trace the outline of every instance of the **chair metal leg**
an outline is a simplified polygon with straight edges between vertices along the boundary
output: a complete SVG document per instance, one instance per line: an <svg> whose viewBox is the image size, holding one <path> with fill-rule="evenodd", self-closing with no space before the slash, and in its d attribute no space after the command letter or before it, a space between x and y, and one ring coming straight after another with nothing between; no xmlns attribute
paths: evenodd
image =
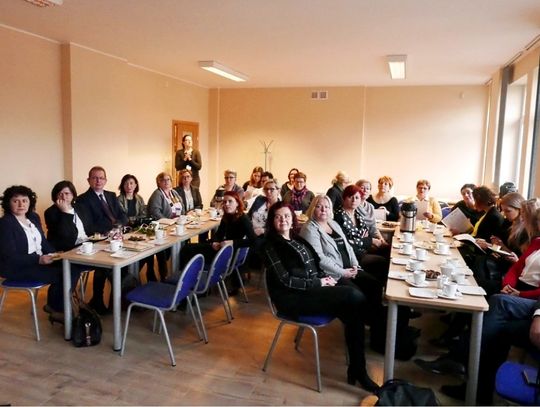
<svg viewBox="0 0 540 407"><path fill-rule="evenodd" d="M315 357L316 366L317 386L317 391L320 392L322 391L322 387L320 369L320 361L319 352L318 335L316 329L310 326L309 327L309 328L313 334L314 339Z"/></svg>
<svg viewBox="0 0 540 407"><path fill-rule="evenodd" d="M36 336L36 340L40 342L40 336L36 306L36 299L38 291L38 288L34 291L33 289L29 289L27 290L30 296L31 302L34 325Z"/></svg>
<svg viewBox="0 0 540 407"><path fill-rule="evenodd" d="M1 312L2 311L5 298L7 295L7 291L9 291L4 288L3 291L2 296L0 300L0 314Z"/></svg>
<svg viewBox="0 0 540 407"><path fill-rule="evenodd" d="M244 298L245 302L248 303L249 301L244 284L242 279L241 274L237 266L235 269L235 271L238 277L242 291Z"/></svg>
<svg viewBox="0 0 540 407"><path fill-rule="evenodd" d="M229 305L228 301L223 292L225 291L226 294L226 290L223 290L221 283L221 281L219 281L216 285L218 289L222 302L228 323L231 323L232 319L229 313L228 305Z"/></svg>
<svg viewBox="0 0 540 407"><path fill-rule="evenodd" d="M196 307L196 308L199 318L200 321L203 334L203 336L205 343L208 343L208 337L204 322L198 299L196 294L194 294L193 297Z"/></svg>
<svg viewBox="0 0 540 407"><path fill-rule="evenodd" d="M285 324L285 322L281 321L275 334L270 348L265 360L262 370L266 372L268 364L269 364L271 357L273 353L279 337L281 333L282 329Z"/></svg>
<svg viewBox="0 0 540 407"><path fill-rule="evenodd" d="M134 305L135 304L130 304L128 307L127 311L125 327L120 351L120 356L123 356L125 349L126 339L130 320L131 310Z"/></svg>
<svg viewBox="0 0 540 407"><path fill-rule="evenodd" d="M157 314L158 313L165 336L166 341L172 366L176 366L176 364L175 359L170 340L167 328L162 310L156 310Z"/></svg>
<svg viewBox="0 0 540 407"><path fill-rule="evenodd" d="M230 298L227 291L227 287L225 282L226 281L222 279L220 282L224 294L226 305L228 310L229 320L229 324L234 318L234 316L232 312L232 308L230 304Z"/></svg>
<svg viewBox="0 0 540 407"><path fill-rule="evenodd" d="M155 333L156 333L157 325L157 310L154 310L154 314L153 323L152 332ZM161 326L158 333L159 335L161 332Z"/></svg>
<svg viewBox="0 0 540 407"><path fill-rule="evenodd" d="M203 335L200 327L199 326L199 322L196 317L195 312L191 303L191 295L186 298L187 303L187 307L189 312L192 317L195 326L200 340L204 340L204 336Z"/></svg>

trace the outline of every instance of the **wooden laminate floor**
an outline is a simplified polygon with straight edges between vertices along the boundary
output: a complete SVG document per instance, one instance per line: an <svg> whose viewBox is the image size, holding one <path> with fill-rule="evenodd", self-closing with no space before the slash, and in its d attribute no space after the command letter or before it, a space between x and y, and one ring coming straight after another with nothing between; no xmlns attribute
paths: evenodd
<svg viewBox="0 0 540 407"><path fill-rule="evenodd" d="M360 388L347 385L343 333L339 321L320 331L321 358L323 387L322 393L316 392L315 370L311 337L306 331L299 353L293 347L294 328L285 328L268 371L263 373L261 367L277 326L269 311L262 291L252 282L248 287L249 303L243 303L240 296L232 299L235 318L231 324L226 323L223 309L217 296L204 297L201 302L209 336L208 344L199 341L190 318L183 312L170 313L167 320L177 362L177 367L171 367L164 338L151 332L152 312L145 311L133 314L124 357L112 351L112 316L106 316L103 321L104 335L101 345L88 348L76 348L63 339L63 326L49 324L41 308L45 300L45 289L40 293L38 310L42 342L35 341L28 297L25 293L9 293L0 318L0 404L28 405L373 405L377 399ZM444 383L458 383L459 379L425 373L411 362L396 361L396 376L436 390ZM439 350L428 347L427 340L438 335L444 328L437 313L425 312L423 317L414 321L415 325L424 328L417 357L437 357ZM381 385L383 377L383 356L367 350L369 373ZM442 405L462 404L437 393Z"/></svg>

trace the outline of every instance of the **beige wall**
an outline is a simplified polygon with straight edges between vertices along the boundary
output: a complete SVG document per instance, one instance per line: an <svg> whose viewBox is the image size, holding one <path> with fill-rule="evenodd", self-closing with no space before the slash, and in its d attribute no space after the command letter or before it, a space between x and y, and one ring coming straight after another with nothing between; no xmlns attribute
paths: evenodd
<svg viewBox="0 0 540 407"><path fill-rule="evenodd" d="M429 178L432 182L434 196L458 198L461 185L466 182L480 182L484 139L487 96L487 86L441 86L437 87L407 87L373 88L356 87L328 88L330 98L326 101L310 100L311 88L222 90L211 97L219 109L218 142L220 155L219 160L221 169L232 167L239 171L239 181L246 181L253 166L265 164L261 140L268 142L274 140L269 168L283 182L290 167L298 167L308 174L308 186L315 191L326 191L338 168L347 171L354 180L364 176L374 182L384 173L396 179L396 194L405 195L414 193L417 178Z"/></svg>
<svg viewBox="0 0 540 407"><path fill-rule="evenodd" d="M146 200L155 188L155 177L158 172L171 169L172 120L197 121L200 125L200 145L204 160L208 153L209 90L133 66L126 61L72 45L65 45L0 27L0 75L2 79L0 90L0 143L4 156L0 163L0 170L3 174L0 191L13 184L25 184L38 192L38 211L41 212L50 205L50 190L55 183L64 178L72 180L80 193L88 188L86 180L88 169L94 165L103 165L108 171L108 189L115 191L122 176L127 173L135 174L139 178L142 195ZM204 182L207 162L203 162L203 186Z"/></svg>
<svg viewBox="0 0 540 407"><path fill-rule="evenodd" d="M0 27L0 149L2 156L0 163L0 195L9 185L22 184L31 187L38 195L38 207L40 211L49 206L51 186L63 176L62 112L60 79L61 75L60 52L59 44L23 34Z"/></svg>

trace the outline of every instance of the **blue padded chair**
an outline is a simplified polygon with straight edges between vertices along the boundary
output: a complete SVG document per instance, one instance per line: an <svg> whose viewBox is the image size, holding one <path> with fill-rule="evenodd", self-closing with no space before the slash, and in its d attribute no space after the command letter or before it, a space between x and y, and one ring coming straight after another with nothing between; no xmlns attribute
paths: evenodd
<svg viewBox="0 0 540 407"><path fill-rule="evenodd" d="M532 378L536 377L538 372L538 368L515 362L506 361L499 368L496 375L495 386L497 394L501 397L507 400L520 405L540 405L540 388L527 384L524 373L525 371Z"/></svg>
<svg viewBox="0 0 540 407"><path fill-rule="evenodd" d="M164 312L174 310L182 300L186 299L188 309L192 316L200 339L203 339L197 318L191 304L191 298L198 283L204 267L204 258L200 253L192 258L184 268L176 285L159 282L150 282L144 285L138 287L128 293L126 297L131 303L127 310L126 322L120 354L122 356L125 350L126 340L132 308L135 306L154 310L154 317L153 332L156 331L157 316L160 320L165 336L172 366L176 366L175 360L164 318ZM200 314L200 310L197 306L198 317L202 323L202 317Z"/></svg>
<svg viewBox="0 0 540 407"><path fill-rule="evenodd" d="M442 215L443 220L452 210L452 207L448 206L441 209Z"/></svg>
<svg viewBox="0 0 540 407"><path fill-rule="evenodd" d="M240 267L245 264L249 251L249 247L239 247L236 251L232 260L228 271L226 277L230 276L234 272L235 272L240 284L244 298L245 302L248 303L249 301L242 279L240 271Z"/></svg>
<svg viewBox="0 0 540 407"><path fill-rule="evenodd" d="M34 321L34 327L37 341L40 341L40 335L37 315L36 306L36 301L38 294L38 290L49 284L37 281L17 281L6 279L0 284L3 290L2 296L0 300L0 313L3 307L4 301L9 291L25 291L29 294L31 301L33 321Z"/></svg>
<svg viewBox="0 0 540 407"><path fill-rule="evenodd" d="M208 271L204 271L195 291L194 301L200 315L203 334L206 343L208 342L208 338L202 315L197 297L197 295L205 294L212 287L217 286L224 308L227 320L230 323L232 319L232 314L230 305L228 300L228 296L224 280L224 278L229 268L233 254L233 246L229 244L221 248L216 254Z"/></svg>
<svg viewBox="0 0 540 407"><path fill-rule="evenodd" d="M277 311L268 292L266 280L266 271L263 275L263 281L265 293L272 315L280 322L265 360L262 370L266 372L272 355L275 348L283 327L287 324L297 326L298 330L294 340L296 350L298 350L304 329L307 329L312 332L314 340L314 347L316 368L317 388L318 393L322 391L319 350L317 329L325 326L331 323L336 318L330 315L320 315L300 316L294 319Z"/></svg>

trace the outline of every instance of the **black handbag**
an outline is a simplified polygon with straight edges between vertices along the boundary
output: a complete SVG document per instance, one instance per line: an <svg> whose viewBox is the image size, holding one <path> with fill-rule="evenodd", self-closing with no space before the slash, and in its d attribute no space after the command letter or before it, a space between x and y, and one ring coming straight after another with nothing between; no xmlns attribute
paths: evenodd
<svg viewBox="0 0 540 407"><path fill-rule="evenodd" d="M102 334L102 326L99 314L85 303L79 303L78 308L78 314L74 317L72 327L72 334L71 334L73 345L76 347L87 347L96 345L100 343Z"/></svg>
<svg viewBox="0 0 540 407"><path fill-rule="evenodd" d="M380 406L438 406L439 403L432 389L430 388L425 388L416 386L406 381L397 379L392 379L384 383L382 387L378 390L376 394L379 398L375 405Z"/></svg>

